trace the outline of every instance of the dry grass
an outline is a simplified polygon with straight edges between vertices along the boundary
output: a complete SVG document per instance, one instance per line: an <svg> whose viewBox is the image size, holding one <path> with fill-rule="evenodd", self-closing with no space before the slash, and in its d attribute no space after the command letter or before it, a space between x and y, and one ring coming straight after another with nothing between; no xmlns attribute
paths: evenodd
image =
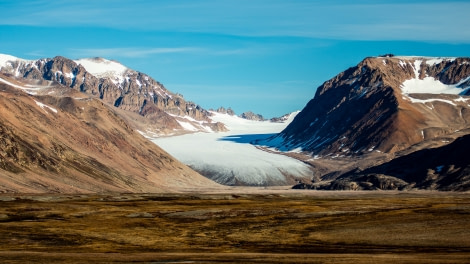
<svg viewBox="0 0 470 264"><path fill-rule="evenodd" d="M64 263L92 263L165 262L178 263L186 261L205 262L286 263L378 263L466 263L470 257L470 195L459 193L395 193L377 192L356 194L352 193L325 192L320 195L305 195L301 192L290 194L239 194L235 195L215 194L170 194L74 195L0 196L0 235L1 239L0 260L10 263L34 262L39 263L59 262Z"/></svg>

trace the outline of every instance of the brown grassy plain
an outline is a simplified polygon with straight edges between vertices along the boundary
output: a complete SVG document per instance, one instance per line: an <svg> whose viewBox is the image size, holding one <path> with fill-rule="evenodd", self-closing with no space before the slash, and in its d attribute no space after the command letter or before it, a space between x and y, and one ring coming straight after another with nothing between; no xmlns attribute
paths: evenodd
<svg viewBox="0 0 470 264"><path fill-rule="evenodd" d="M420 192L358 192L274 191L261 193L157 194L61 195L0 195L0 263L241 263L468 263L470 259L470 193Z"/></svg>

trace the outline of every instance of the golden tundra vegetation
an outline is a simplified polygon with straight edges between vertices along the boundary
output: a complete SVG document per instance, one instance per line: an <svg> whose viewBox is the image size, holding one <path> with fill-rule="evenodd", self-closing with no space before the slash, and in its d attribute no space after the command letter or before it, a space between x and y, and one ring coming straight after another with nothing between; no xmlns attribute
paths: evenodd
<svg viewBox="0 0 470 264"><path fill-rule="evenodd" d="M291 263L467 263L470 259L470 196L466 193L428 192L334 192L285 190L261 193L229 194L214 193L196 194L106 194L46 195L0 194L0 263L153 263Z"/></svg>

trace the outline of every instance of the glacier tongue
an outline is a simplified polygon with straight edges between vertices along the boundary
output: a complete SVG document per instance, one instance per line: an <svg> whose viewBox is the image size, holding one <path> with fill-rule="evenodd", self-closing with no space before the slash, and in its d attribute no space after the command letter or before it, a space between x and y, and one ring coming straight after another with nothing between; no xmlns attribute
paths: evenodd
<svg viewBox="0 0 470 264"><path fill-rule="evenodd" d="M267 121L252 121L225 114L214 113L213 120L225 123L231 131L220 133L199 133L173 137L152 139L154 142L179 160L208 177L220 183L231 185L237 184L262 186L267 185L284 185L293 184L289 176L297 178L311 178L312 173L309 166L297 160L283 155L266 152L248 143L253 140L269 137L281 131L289 123L274 123Z"/></svg>

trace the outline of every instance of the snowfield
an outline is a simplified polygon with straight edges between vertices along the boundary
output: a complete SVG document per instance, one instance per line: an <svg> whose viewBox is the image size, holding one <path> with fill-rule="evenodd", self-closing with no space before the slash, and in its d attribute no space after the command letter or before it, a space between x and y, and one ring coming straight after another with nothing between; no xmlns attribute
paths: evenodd
<svg viewBox="0 0 470 264"><path fill-rule="evenodd" d="M419 74L422 69L421 68L422 60L416 59L414 63L415 64L411 64L414 70L415 78L410 79L403 82L401 86L402 92L406 95L414 93L444 94L464 94L470 87L464 84L470 80L470 76L460 81L459 83L451 85L443 83L433 77L426 76L422 79L419 78ZM431 65L439 63L445 60L441 58L437 58L433 59L426 60L426 64ZM399 62L403 68L406 63L402 61ZM451 61L454 59L446 59Z"/></svg>
<svg viewBox="0 0 470 264"><path fill-rule="evenodd" d="M266 138L283 130L292 120L297 113L293 114L287 122L279 123L252 121L229 115L213 112L213 121L224 123L230 131L215 133L198 133L172 137L160 138L155 138L151 140L181 161L204 175L220 183L228 185L253 185L258 186L291 184L293 178L311 178L312 174L310 167L299 161L280 154L269 153L259 149L249 143L253 140Z"/></svg>

